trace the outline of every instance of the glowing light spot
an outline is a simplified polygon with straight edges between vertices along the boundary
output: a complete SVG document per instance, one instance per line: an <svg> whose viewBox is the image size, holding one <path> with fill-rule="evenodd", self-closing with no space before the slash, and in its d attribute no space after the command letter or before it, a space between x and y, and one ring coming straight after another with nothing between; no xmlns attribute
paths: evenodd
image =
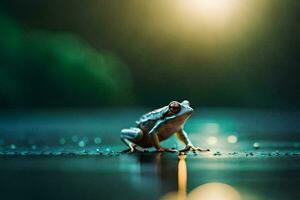
<svg viewBox="0 0 300 200"><path fill-rule="evenodd" d="M256 141L253 145L253 146L255 149L259 149L260 148L260 144L257 142Z"/></svg>
<svg viewBox="0 0 300 200"><path fill-rule="evenodd" d="M94 143L97 144L101 144L102 140L100 137L95 137L94 139Z"/></svg>
<svg viewBox="0 0 300 200"><path fill-rule="evenodd" d="M227 139L228 143L232 143L233 144L237 142L238 140L236 136L232 135L228 136Z"/></svg>
<svg viewBox="0 0 300 200"><path fill-rule="evenodd" d="M206 140L209 145L216 145L218 141L218 139L216 137L212 136L211 136L206 139L208 140Z"/></svg>
<svg viewBox="0 0 300 200"><path fill-rule="evenodd" d="M16 149L16 145L12 144L10 146L11 149Z"/></svg>
<svg viewBox="0 0 300 200"><path fill-rule="evenodd" d="M229 185L221 183L210 183L202 185L201 185L190 192L188 196L188 200L241 200L240 194L232 187Z"/></svg>
<svg viewBox="0 0 300 200"><path fill-rule="evenodd" d="M80 147L84 147L85 146L85 142L82 140L78 142L78 146Z"/></svg>
<svg viewBox="0 0 300 200"><path fill-rule="evenodd" d="M228 19L236 15L239 7L240 7L239 2L240 1L234 0L181 0L181 6L186 15L188 15L192 18L199 18L214 25L219 25L223 24L228 21Z"/></svg>

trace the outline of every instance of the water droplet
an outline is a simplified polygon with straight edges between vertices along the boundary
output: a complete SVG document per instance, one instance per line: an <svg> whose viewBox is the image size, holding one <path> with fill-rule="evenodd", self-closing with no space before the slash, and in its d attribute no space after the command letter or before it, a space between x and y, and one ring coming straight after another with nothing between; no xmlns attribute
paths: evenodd
<svg viewBox="0 0 300 200"><path fill-rule="evenodd" d="M85 149L80 152L83 154L87 154L89 152Z"/></svg>
<svg viewBox="0 0 300 200"><path fill-rule="evenodd" d="M254 156L254 155L251 151L250 153L246 153L246 157L250 156Z"/></svg>
<svg viewBox="0 0 300 200"><path fill-rule="evenodd" d="M53 152L52 155L57 156L62 154L62 152Z"/></svg>
<svg viewBox="0 0 300 200"><path fill-rule="evenodd" d="M257 142L256 141L253 145L253 146L255 149L259 149L260 148L260 144Z"/></svg>
<svg viewBox="0 0 300 200"><path fill-rule="evenodd" d="M219 156L223 155L219 152L217 152L212 155L216 156Z"/></svg>

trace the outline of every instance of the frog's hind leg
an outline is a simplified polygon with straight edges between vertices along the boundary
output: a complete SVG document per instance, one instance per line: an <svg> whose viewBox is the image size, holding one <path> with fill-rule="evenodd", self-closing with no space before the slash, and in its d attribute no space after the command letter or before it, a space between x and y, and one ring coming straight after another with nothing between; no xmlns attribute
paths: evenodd
<svg viewBox="0 0 300 200"><path fill-rule="evenodd" d="M122 141L130 148L122 152L135 152L133 151L137 150L137 145L135 143L139 141L142 138L143 134L142 130L138 128L132 127L128 129L122 129L121 132L121 141Z"/></svg>

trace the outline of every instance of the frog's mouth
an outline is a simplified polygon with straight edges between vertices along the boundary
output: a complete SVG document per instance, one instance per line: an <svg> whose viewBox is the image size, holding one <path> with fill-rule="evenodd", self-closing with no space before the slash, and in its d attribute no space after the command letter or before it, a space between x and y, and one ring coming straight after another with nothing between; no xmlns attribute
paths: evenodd
<svg viewBox="0 0 300 200"><path fill-rule="evenodd" d="M193 111L193 109L191 108L186 108L183 110L178 114L176 119L179 121L181 121L183 123L192 115Z"/></svg>
<svg viewBox="0 0 300 200"><path fill-rule="evenodd" d="M181 111L178 115L179 116L188 116L188 118L191 114L192 116L193 110L191 107L186 107L182 110Z"/></svg>

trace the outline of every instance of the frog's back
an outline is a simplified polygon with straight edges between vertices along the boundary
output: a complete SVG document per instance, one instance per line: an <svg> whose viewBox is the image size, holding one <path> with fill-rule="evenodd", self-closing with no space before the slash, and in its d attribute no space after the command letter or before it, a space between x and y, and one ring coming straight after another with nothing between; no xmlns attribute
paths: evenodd
<svg viewBox="0 0 300 200"><path fill-rule="evenodd" d="M167 108L166 107L162 107L162 108L157 109L143 115L140 118L136 123L139 128L141 128L146 131L149 131L155 126L156 122L160 120L166 111Z"/></svg>

